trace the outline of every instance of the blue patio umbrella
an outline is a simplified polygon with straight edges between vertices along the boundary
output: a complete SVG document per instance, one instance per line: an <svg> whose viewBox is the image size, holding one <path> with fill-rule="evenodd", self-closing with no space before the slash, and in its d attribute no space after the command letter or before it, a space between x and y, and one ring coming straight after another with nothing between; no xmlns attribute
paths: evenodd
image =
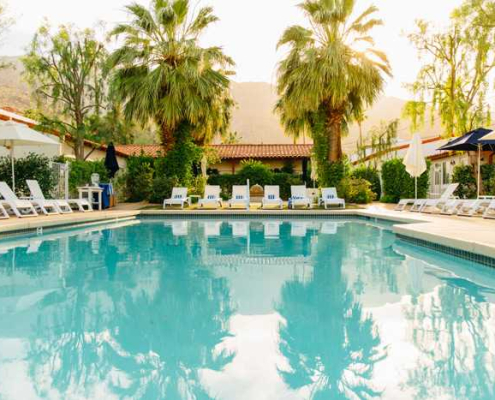
<svg viewBox="0 0 495 400"><path fill-rule="evenodd" d="M478 185L478 198L480 194L481 182L481 173L480 169L481 157L481 151L495 151L495 140L483 140L483 138L493 131L482 127L477 129L473 130L458 138L454 139L438 149L439 150L466 151L478 151L478 177L477 181Z"/></svg>

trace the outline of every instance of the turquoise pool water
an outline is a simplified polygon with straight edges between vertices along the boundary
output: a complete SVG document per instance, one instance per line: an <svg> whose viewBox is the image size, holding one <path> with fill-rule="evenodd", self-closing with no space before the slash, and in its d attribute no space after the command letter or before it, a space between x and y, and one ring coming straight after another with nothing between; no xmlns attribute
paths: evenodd
<svg viewBox="0 0 495 400"><path fill-rule="evenodd" d="M230 221L145 220L58 232L0 242L0 399L240 399L244 400L373 398L394 399L493 399L495 395L495 270L399 242L383 225L360 221L295 220L286 222L272 220Z"/></svg>

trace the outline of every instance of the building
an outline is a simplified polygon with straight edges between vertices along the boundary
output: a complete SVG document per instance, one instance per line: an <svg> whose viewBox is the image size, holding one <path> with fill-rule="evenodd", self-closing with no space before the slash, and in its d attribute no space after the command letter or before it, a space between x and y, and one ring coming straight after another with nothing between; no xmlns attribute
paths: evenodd
<svg viewBox="0 0 495 400"><path fill-rule="evenodd" d="M296 144L292 145L288 144L257 144L255 145L243 144L237 145L211 145L211 147L216 153L220 161L209 166L209 168L216 170L221 174L234 174L240 169L242 160L259 160L272 169L280 169L289 164L291 164L296 174L304 174L307 169L311 155L312 145ZM142 154L153 157L158 157L162 152L161 146L157 145L117 145L116 150L120 153L130 156Z"/></svg>

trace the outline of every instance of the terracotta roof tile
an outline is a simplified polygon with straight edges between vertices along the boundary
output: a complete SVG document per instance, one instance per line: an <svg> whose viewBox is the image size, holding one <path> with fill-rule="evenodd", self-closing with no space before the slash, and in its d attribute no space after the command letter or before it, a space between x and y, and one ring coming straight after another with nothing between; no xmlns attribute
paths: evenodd
<svg viewBox="0 0 495 400"><path fill-rule="evenodd" d="M268 159L291 158L307 158L311 157L311 153L312 145L296 144L297 145L287 144L272 144L242 145L212 145L211 147L215 149L221 159ZM116 145L116 150L122 154L133 155L139 155L143 152L146 155L155 157L162 153L162 147L158 145Z"/></svg>

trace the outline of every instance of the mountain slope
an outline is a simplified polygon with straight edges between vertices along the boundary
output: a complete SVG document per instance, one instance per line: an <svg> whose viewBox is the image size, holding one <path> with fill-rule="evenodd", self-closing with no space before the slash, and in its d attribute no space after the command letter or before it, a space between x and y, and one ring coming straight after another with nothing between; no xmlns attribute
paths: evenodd
<svg viewBox="0 0 495 400"><path fill-rule="evenodd" d="M237 132L241 143L252 144L293 143L293 138L286 136L274 111L277 100L276 88L269 83L259 82L233 82L231 88L233 97L237 105L233 112L232 131ZM21 111L30 108L30 98L27 84L22 81L22 64L18 58L12 57L2 57L0 61L11 63L10 67L0 70L0 107L10 106ZM389 121L396 118L400 118L405 101L397 98L389 97L381 97L366 114L367 118L363 123L363 130L365 134L374 126L379 125L381 121ZM348 153L355 150L359 132L357 125L352 125L349 134L344 140L344 148ZM410 136L408 121L402 120L399 127L399 138L407 140ZM439 126L433 128L427 127L422 133L422 137L430 137L439 132ZM298 143L310 143L310 138L299 138Z"/></svg>

